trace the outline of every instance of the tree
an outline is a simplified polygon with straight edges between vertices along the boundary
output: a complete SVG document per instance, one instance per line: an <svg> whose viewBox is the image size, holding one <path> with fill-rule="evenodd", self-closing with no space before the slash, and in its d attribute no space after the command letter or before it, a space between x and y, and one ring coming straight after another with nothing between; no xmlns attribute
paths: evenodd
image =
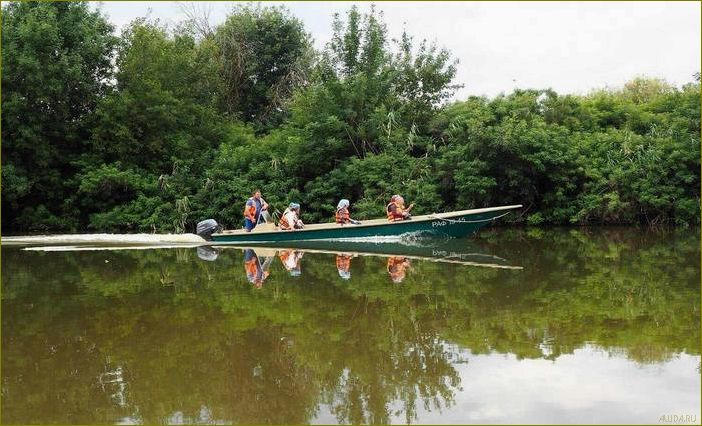
<svg viewBox="0 0 702 426"><path fill-rule="evenodd" d="M290 14L286 8L281 6L267 7L244 5L237 6L224 23L215 30L214 39L219 49L221 84L221 99L224 110L235 118L254 123L264 129L280 123L287 103L294 89L305 85L308 79L308 73L313 53L309 34L305 32L302 22Z"/></svg>
<svg viewBox="0 0 702 426"><path fill-rule="evenodd" d="M674 90L674 87L664 80L661 79L638 77L624 84L623 94L626 98L637 104L652 101L655 97L670 93Z"/></svg>
<svg viewBox="0 0 702 426"><path fill-rule="evenodd" d="M189 200L204 184L204 171L214 157L217 146L225 139L229 124L216 109L217 68L212 44L207 39L198 43L187 29L177 27L173 32L159 23L140 19L131 23L124 31L118 53L115 90L101 101L94 114L88 148L79 161L81 168L75 179L80 190L74 195L74 202L81 205L81 220L98 226L102 229L183 230L192 220L189 216L191 209ZM129 185L121 184L128 175L133 182ZM93 181L104 181L100 186Z"/></svg>
<svg viewBox="0 0 702 426"><path fill-rule="evenodd" d="M449 53L423 43L415 54L411 38L405 34L399 50L394 53L382 15L373 8L366 14L361 14L355 6L347 12L345 21L336 14L332 27L334 33L316 65L313 79L309 88L299 91L293 99L289 127L295 130L296 149L301 155L300 172L309 180L309 170L314 170L317 176L333 169L353 157L363 158L369 154L379 154L387 150L410 151L416 158L426 153L429 146L424 129L426 117L438 109L442 103L456 88L451 82L455 74L455 63L451 61ZM314 157L313 150L321 154Z"/></svg>
<svg viewBox="0 0 702 426"><path fill-rule="evenodd" d="M112 34L113 27L99 11L92 10L87 2L10 2L3 6L2 21L2 105L2 183L3 227L10 225L20 228L33 228L32 217L54 225L75 226L71 218L74 212L63 201L72 190L66 183L75 170L72 163L82 148L88 132L87 119L108 89L112 72L111 59L117 40Z"/></svg>

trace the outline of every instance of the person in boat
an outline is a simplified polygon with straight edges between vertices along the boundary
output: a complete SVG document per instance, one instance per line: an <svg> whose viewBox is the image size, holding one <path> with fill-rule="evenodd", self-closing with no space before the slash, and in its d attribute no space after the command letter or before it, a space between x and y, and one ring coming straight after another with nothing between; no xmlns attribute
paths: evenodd
<svg viewBox="0 0 702 426"><path fill-rule="evenodd" d="M349 280L351 278L350 267L351 263L352 255L343 253L337 254L336 259L336 266L340 277L345 280Z"/></svg>
<svg viewBox="0 0 702 426"><path fill-rule="evenodd" d="M269 275L269 273L265 267L261 265L260 261L255 251L251 249L245 249L244 256L245 268L248 281L257 288L261 288L265 280Z"/></svg>
<svg viewBox="0 0 702 426"><path fill-rule="evenodd" d="M304 228L304 224L299 217L300 213L300 205L293 202L289 206L284 212L279 221L279 226L281 230L291 230L300 229Z"/></svg>
<svg viewBox="0 0 702 426"><path fill-rule="evenodd" d="M246 232L250 232L254 229L258 222L262 211L263 211L268 209L268 205L262 197L260 190L255 190L250 198L246 202L244 210L245 226Z"/></svg>
<svg viewBox="0 0 702 426"><path fill-rule="evenodd" d="M403 197L399 195L392 195L390 202L386 207L386 211L387 217L389 221L399 221L406 220L411 218L410 212L414 206L412 203L407 209L404 205L405 202Z"/></svg>
<svg viewBox="0 0 702 426"><path fill-rule="evenodd" d="M395 256L388 258L387 266L387 270L393 283L401 283L405 279L406 275L406 271L410 266L409 260L402 256Z"/></svg>
<svg viewBox="0 0 702 426"><path fill-rule="evenodd" d="M335 219L336 223L341 225L348 224L360 224L361 222L350 218L349 208L350 204L349 200L345 199L341 199L336 208Z"/></svg>
<svg viewBox="0 0 702 426"><path fill-rule="evenodd" d="M291 276L301 276L301 269L300 262L304 252L297 250L281 250L279 256L279 258L284 266Z"/></svg>

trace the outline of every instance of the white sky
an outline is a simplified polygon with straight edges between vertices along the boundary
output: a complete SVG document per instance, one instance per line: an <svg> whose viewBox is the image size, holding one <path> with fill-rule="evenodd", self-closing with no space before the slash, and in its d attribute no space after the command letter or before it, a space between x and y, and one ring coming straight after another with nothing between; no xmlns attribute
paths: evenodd
<svg viewBox="0 0 702 426"><path fill-rule="evenodd" d="M455 97L462 99L469 95L494 95L511 92L515 88L551 88L560 93L586 93L594 88L617 87L639 75L663 78L677 86L692 80L692 74L700 70L701 50L700 2L376 2L376 9L384 11L391 38L401 34L404 25L416 41L425 38L449 49L459 61L456 83L466 84ZM270 4L284 3L293 14L302 20L314 39L316 47L322 47L331 37L331 18L334 12L343 12L355 3L362 11L370 8L370 2L266 2ZM185 18L179 2L110 2L99 6L119 29L135 18L148 15L173 25ZM236 2L199 2L201 7L211 7L211 22L220 23Z"/></svg>

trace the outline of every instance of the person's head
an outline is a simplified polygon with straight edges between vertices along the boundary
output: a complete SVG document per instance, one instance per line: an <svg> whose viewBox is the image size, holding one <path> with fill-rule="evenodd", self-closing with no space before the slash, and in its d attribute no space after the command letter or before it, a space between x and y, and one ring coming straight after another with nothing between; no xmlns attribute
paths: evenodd
<svg viewBox="0 0 702 426"><path fill-rule="evenodd" d="M261 197L261 191L257 189L252 192L252 194L253 198L258 199L262 198Z"/></svg>
<svg viewBox="0 0 702 426"><path fill-rule="evenodd" d="M351 278L351 274L350 271L345 271L341 269L338 269L338 273L341 278L345 280L349 280Z"/></svg>
<svg viewBox="0 0 702 426"><path fill-rule="evenodd" d="M350 204L349 200L345 199L341 199L338 204L337 207L337 211L342 209L347 208L351 205Z"/></svg>
<svg viewBox="0 0 702 426"><path fill-rule="evenodd" d="M292 210L299 212L300 210L300 204L293 202L291 202L289 206L289 209Z"/></svg>
<svg viewBox="0 0 702 426"><path fill-rule="evenodd" d="M404 205L404 198L400 195L396 194L391 197L391 202L394 202L401 205Z"/></svg>

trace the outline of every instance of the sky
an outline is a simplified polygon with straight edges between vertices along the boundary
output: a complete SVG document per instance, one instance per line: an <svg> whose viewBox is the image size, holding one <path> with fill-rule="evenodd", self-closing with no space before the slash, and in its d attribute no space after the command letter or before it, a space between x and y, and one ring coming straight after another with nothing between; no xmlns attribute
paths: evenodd
<svg viewBox="0 0 702 426"><path fill-rule="evenodd" d="M404 28L418 41L425 39L449 50L459 61L455 83L465 84L456 94L455 99L463 99L471 95L493 96L511 92L516 88L553 89L559 93L585 94L594 89L620 86L638 76L662 78L677 86L691 81L694 73L700 71L701 47L700 2L396 2L375 2L376 9L383 10L390 37L398 37ZM267 2L263 4L283 4L303 22L318 49L331 39L331 22L334 12L342 13L356 3L362 11L370 10L371 2ZM137 17L148 16L173 26L184 19L183 2L111 2L98 3L118 30ZM198 2L197 7L209 9L212 24L222 23L227 14L237 2Z"/></svg>

